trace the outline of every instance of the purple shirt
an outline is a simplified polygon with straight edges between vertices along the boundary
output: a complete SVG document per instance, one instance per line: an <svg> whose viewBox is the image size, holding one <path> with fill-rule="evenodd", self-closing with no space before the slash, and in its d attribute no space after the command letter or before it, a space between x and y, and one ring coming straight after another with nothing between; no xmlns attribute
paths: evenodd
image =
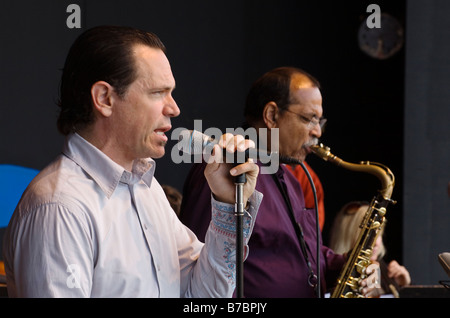
<svg viewBox="0 0 450 318"><path fill-rule="evenodd" d="M268 174L259 174L256 189L263 193L264 197L261 203L252 234L248 244L249 248L249 254L244 264L244 294L246 298L257 297L265 297L270 298L281 297L285 298L294 297L316 297L313 288L309 286L308 281L309 270L303 254L291 219L289 210L281 192L278 187L274 177L285 183L296 221L301 224L312 269L315 274L317 270L316 259L316 221L314 208L305 208L303 193L299 182L282 164L275 176ZM185 182L180 218L185 225L192 229L199 239L203 240L210 221L211 208L210 201L211 194L204 175L204 164L194 164ZM323 295L327 287L332 287L335 283L338 275L345 261L342 255L337 255L329 247L321 246L321 290Z"/></svg>

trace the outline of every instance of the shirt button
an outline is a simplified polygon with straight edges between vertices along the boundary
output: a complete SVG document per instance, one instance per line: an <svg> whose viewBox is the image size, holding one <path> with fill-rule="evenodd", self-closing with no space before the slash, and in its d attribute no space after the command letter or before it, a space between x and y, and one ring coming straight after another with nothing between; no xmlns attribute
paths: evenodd
<svg viewBox="0 0 450 318"><path fill-rule="evenodd" d="M147 225L145 224L143 226L145 231L146 229L147 231Z"/></svg>

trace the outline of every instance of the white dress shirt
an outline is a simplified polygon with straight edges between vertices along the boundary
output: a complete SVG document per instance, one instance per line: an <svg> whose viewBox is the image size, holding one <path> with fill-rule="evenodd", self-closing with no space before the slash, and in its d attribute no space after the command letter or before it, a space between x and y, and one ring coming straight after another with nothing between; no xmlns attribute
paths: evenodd
<svg viewBox="0 0 450 318"><path fill-rule="evenodd" d="M25 192L14 213L4 237L4 254L8 293L10 297L231 297L235 287L235 222L233 205L217 202L212 198L212 220L204 244L186 227L182 224L168 202L160 185L154 177L155 163L152 159L136 160L131 173L127 171L77 134L72 134L67 138L62 154L33 180ZM250 200L250 206L244 218L244 236L247 243L263 195L255 191Z"/></svg>

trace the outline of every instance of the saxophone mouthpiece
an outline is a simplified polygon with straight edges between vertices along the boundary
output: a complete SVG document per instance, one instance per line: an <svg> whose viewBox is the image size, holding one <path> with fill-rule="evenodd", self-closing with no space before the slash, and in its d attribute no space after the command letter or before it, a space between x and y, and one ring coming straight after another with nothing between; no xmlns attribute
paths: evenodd
<svg viewBox="0 0 450 318"><path fill-rule="evenodd" d="M330 150L331 149L321 143L318 145L314 145L310 147L311 151L316 155L323 159L323 160L327 161L331 154Z"/></svg>

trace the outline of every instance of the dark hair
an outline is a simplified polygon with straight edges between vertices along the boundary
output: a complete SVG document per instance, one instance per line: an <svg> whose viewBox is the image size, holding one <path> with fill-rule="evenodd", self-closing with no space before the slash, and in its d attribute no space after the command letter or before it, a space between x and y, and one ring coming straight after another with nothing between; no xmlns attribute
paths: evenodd
<svg viewBox="0 0 450 318"><path fill-rule="evenodd" d="M272 101L275 102L280 109L286 108L290 102L290 87L291 79L294 74L301 74L307 77L315 87L320 88L320 83L313 76L298 68L292 67L281 67L272 70L266 73L254 82L247 96L244 114L246 121L246 125L251 124L262 119L263 111L266 104Z"/></svg>
<svg viewBox="0 0 450 318"><path fill-rule="evenodd" d="M179 191L175 188L169 185L163 185L165 184L161 185L170 204L172 208L176 213L179 217L180 213L182 199L182 195L180 191Z"/></svg>
<svg viewBox="0 0 450 318"><path fill-rule="evenodd" d="M109 83L120 97L124 96L129 86L136 78L136 72L133 54L133 46L139 44L159 49L165 52L165 46L155 34L129 27L113 26L98 26L84 32L74 42L70 49L64 65L60 88L60 97L58 104L60 111L57 123L58 129L64 136L86 126L94 121L93 107L91 95L91 89L93 84L101 80Z"/></svg>

